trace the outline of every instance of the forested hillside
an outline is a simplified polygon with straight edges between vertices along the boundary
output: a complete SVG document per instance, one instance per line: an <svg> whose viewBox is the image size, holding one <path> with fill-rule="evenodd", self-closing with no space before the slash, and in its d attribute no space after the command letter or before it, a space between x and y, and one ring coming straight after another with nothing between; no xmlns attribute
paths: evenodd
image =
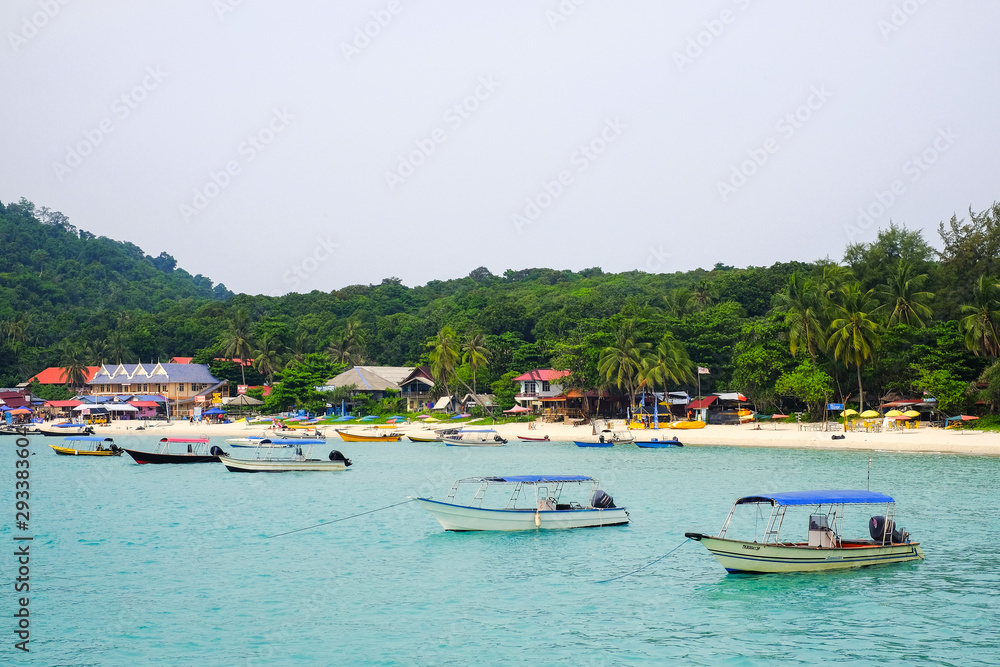
<svg viewBox="0 0 1000 667"><path fill-rule="evenodd" d="M215 367L218 374L255 384L312 366L320 376L353 362L400 366L431 362L447 374L502 391L512 373L548 366L573 370L573 386L619 390L643 385L694 389L693 366L703 366L702 391L737 390L749 394L760 409L811 406L846 397L856 402L861 384L867 400L891 392L944 396L948 409L1000 401L1000 376L992 398L992 363L1000 353L1000 205L940 224L936 251L920 233L893 225L846 249L843 258L744 268L722 266L674 274L606 274L598 267L577 272L548 269L509 270L498 277L482 267L466 277L409 288L391 276L378 285L352 285L339 290L275 297L227 294L224 288L176 268L170 256L148 257L137 247L75 231L65 218L23 202L0 209L0 239L4 273L0 274L0 320L3 324L0 385L11 384L48 365L193 356L205 361L220 357L253 357L255 368Z"/></svg>

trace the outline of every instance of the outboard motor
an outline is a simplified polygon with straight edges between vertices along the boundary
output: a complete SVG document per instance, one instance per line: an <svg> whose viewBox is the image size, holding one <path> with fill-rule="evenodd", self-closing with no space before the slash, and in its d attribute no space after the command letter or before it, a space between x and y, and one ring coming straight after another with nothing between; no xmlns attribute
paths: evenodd
<svg viewBox="0 0 1000 667"><path fill-rule="evenodd" d="M210 454L214 456L227 456L227 453L218 446L217 445L213 445L210 450Z"/></svg>
<svg viewBox="0 0 1000 667"><path fill-rule="evenodd" d="M332 450L329 455L329 461L343 461L346 468L351 465L352 465L352 461L344 456L340 451L336 450Z"/></svg>
<svg viewBox="0 0 1000 667"><path fill-rule="evenodd" d="M615 508L612 497L602 490L598 489L594 492L591 502L591 507L602 509L606 509Z"/></svg>
<svg viewBox="0 0 1000 667"><path fill-rule="evenodd" d="M605 443L605 437L604 435L600 435L599 440L600 443Z"/></svg>
<svg viewBox="0 0 1000 667"><path fill-rule="evenodd" d="M908 535L905 531L896 528L893 521L888 521L888 528L886 525L886 518L883 516L872 516L869 522L869 529L870 535L875 542L884 545L890 543L901 543L907 541Z"/></svg>

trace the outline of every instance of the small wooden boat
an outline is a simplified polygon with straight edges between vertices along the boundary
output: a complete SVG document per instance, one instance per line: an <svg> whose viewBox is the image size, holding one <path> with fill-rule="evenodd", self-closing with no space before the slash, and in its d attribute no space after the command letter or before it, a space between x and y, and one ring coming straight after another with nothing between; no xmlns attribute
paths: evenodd
<svg viewBox="0 0 1000 667"><path fill-rule="evenodd" d="M626 508L615 506L612 497L600 489L598 481L590 477L570 475L475 477L458 480L453 486L444 502L426 498L414 498L416 502L433 516L446 531L459 531L560 529L624 525L630 521ZM483 507L484 500L498 494L489 494L489 488L499 486L503 489L509 489L509 495L501 491L507 502L495 502L496 507ZM585 503L562 500L562 494L567 484L583 490ZM455 499L461 487L463 496L473 494L466 504L459 504Z"/></svg>
<svg viewBox="0 0 1000 667"><path fill-rule="evenodd" d="M49 437L64 437L78 435L92 435L94 431L93 427L84 424L63 423L59 424L45 425L40 425L36 427L38 434Z"/></svg>
<svg viewBox="0 0 1000 667"><path fill-rule="evenodd" d="M115 444L113 438L97 436L71 436L65 438L66 446L49 445L57 454L81 456L120 456L123 450Z"/></svg>
<svg viewBox="0 0 1000 667"><path fill-rule="evenodd" d="M507 443L507 440L503 438L493 429L461 429L455 433L443 436L442 439L445 444L451 446L474 446L478 447L489 446L501 446Z"/></svg>
<svg viewBox="0 0 1000 667"><path fill-rule="evenodd" d="M573 441L575 445L579 447L602 448L609 448L614 446L614 443L609 441Z"/></svg>
<svg viewBox="0 0 1000 667"><path fill-rule="evenodd" d="M216 462L220 460L218 456L227 454L219 446L213 446L210 450L208 446L209 438L162 438L155 452L147 452L123 448L138 464L179 464ZM182 451L177 452L178 446Z"/></svg>
<svg viewBox="0 0 1000 667"><path fill-rule="evenodd" d="M550 441L550 436L546 435L542 437L524 436L518 435L518 439L522 441Z"/></svg>
<svg viewBox="0 0 1000 667"><path fill-rule="evenodd" d="M662 439L662 440L654 438L646 440L635 440L636 446L642 448L660 448L683 447L683 444L675 437L671 439Z"/></svg>
<svg viewBox="0 0 1000 667"><path fill-rule="evenodd" d="M252 459L233 458L227 455L220 455L219 459L230 472L290 472L313 471L343 471L353 463L337 450L331 451L326 460L318 458L311 458L311 452L313 445L296 446L293 456L279 456L274 448L258 448L256 457Z"/></svg>
<svg viewBox="0 0 1000 667"><path fill-rule="evenodd" d="M366 434L352 433L348 431L337 429L337 432L345 442L398 442L404 434L397 432L372 431Z"/></svg>
<svg viewBox="0 0 1000 667"><path fill-rule="evenodd" d="M634 437L630 431L613 431L609 429L603 429L596 441L573 441L579 447L611 447L617 444L627 444L635 441Z"/></svg>
<svg viewBox="0 0 1000 667"><path fill-rule="evenodd" d="M908 532L895 526L894 499L886 495L865 490L834 490L774 493L743 497L736 501L717 537L696 533L685 533L686 537L699 541L712 553L729 573L814 572L920 560L925 557L918 542L910 542ZM755 533L753 541L728 539L726 535L737 508L749 504L755 518L761 505L770 505L772 509L760 540ZM845 539L841 537L846 506L885 505L884 515L872 515L868 523L870 539ZM786 515L789 508L801 508L809 520L796 524L808 529L806 541L782 541L779 532L793 523ZM757 523L748 517L751 526Z"/></svg>
<svg viewBox="0 0 1000 667"><path fill-rule="evenodd" d="M411 441L416 442L426 443L431 442L444 442L440 437L422 437L410 435L405 436Z"/></svg>

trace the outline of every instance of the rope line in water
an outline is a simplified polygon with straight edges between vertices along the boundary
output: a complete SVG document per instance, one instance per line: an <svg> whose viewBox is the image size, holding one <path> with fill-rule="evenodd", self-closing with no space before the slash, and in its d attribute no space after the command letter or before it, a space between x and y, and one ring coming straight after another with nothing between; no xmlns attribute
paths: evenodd
<svg viewBox="0 0 1000 667"><path fill-rule="evenodd" d="M631 572L606 580L595 582L599 584L607 583L629 576L638 572L662 560L676 551L685 544L692 540L689 538L670 551L654 560Z"/></svg>
<svg viewBox="0 0 1000 667"><path fill-rule="evenodd" d="M373 513L394 507L414 501L416 499L408 499L408 500L368 511L313 525L265 537L265 539L269 539L327 525L349 519Z"/></svg>

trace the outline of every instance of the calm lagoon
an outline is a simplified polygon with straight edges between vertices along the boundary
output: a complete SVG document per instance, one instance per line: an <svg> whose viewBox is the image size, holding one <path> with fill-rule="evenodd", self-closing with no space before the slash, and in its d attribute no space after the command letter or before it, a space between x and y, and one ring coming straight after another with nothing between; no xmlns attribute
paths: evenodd
<svg viewBox="0 0 1000 667"><path fill-rule="evenodd" d="M109 460L56 456L44 438L31 438L31 653L13 649L15 558L2 558L4 623L0 662L49 665L130 664L182 665L327 664L530 664L621 665L660 663L755 665L782 663L997 664L1000 660L1000 459L945 455L718 447L580 449L569 443L512 442L500 448L463 448L417 443L335 443L356 464L344 473L233 474L219 464L137 466L126 456ZM691 541L658 563L610 583L596 583L635 570L684 542L684 531L717 533L736 497L768 491L867 487L871 455L871 488L896 497L898 520L925 549L923 562L813 575L728 575L703 546ZM389 505L416 495L444 496L459 477L496 474L578 474L594 476L633 517L629 527L514 533L444 533L434 519L411 504L284 536L267 536ZM14 438L4 438L0 463L3 467L3 540L14 545ZM119 437L122 447L152 448L156 437Z"/></svg>

